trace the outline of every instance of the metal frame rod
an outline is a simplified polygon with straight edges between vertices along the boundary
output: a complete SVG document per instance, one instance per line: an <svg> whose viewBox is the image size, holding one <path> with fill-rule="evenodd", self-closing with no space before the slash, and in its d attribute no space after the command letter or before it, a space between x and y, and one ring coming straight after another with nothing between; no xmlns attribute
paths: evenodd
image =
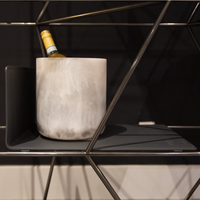
<svg viewBox="0 0 200 200"><path fill-rule="evenodd" d="M187 24L196 25L200 25L200 23L190 23L198 8L200 3L198 2L195 7L190 16L187 22ZM187 27L187 28L196 46L199 52L200 52L200 46L192 30L190 26Z"/></svg>
<svg viewBox="0 0 200 200"><path fill-rule="evenodd" d="M108 9L97 11L86 13L70 16L56 19L48 20L49 21L38 22L37 25L47 24L49 23L62 21L66 20L70 20L72 19L84 17L88 16L92 16L101 14L105 14L113 12L121 11L130 9L142 7L151 5L161 3L159 2L143 2L145 3L141 3L130 5L119 7Z"/></svg>
<svg viewBox="0 0 200 200"><path fill-rule="evenodd" d="M114 199L115 200L120 200L120 199L118 195L108 181L97 165L96 165L90 156L86 156L87 159L90 164L91 165L93 169L96 173L104 185L110 193Z"/></svg>
<svg viewBox="0 0 200 200"><path fill-rule="evenodd" d="M106 157L104 156L110 157L114 157L116 156L121 157L119 156L128 157L130 156L135 157L140 157L159 156L165 156L163 157L170 156L178 156L185 157L190 156L188 157L195 156L200 156L200 152L196 151L181 152L177 151L159 152L142 152L134 151L136 152L130 151L117 151L113 152L99 151L93 151L95 152L90 152L88 155L100 157ZM49 151L41 152L17 152L14 151L10 152L0 152L0 157L17 157L15 156L22 157L54 157L52 156L59 157L67 157L65 156L72 157L83 157L86 155L85 152L61 151L53 152Z"/></svg>
<svg viewBox="0 0 200 200"><path fill-rule="evenodd" d="M50 184L53 171L55 163L55 158L57 157L52 157L51 165L50 168L47 181L45 190L43 198L43 200L46 200L47 198L48 193Z"/></svg>
<svg viewBox="0 0 200 200"><path fill-rule="evenodd" d="M189 27L187 28L196 46L199 52L200 52L200 46L191 28Z"/></svg>
<svg viewBox="0 0 200 200"><path fill-rule="evenodd" d="M64 22L60 23L58 22L54 22L56 23L50 23L46 25L53 26L152 26L155 24L153 23L86 23L68 23ZM35 26L38 25L34 22L0 22L0 26ZM190 27L192 26L196 26L200 25L200 22L188 23L180 23L166 22L164 23L160 23L160 26L186 26Z"/></svg>
<svg viewBox="0 0 200 200"><path fill-rule="evenodd" d="M200 126L189 126L175 125L168 125L168 128L177 128L190 129L200 129ZM6 129L6 126L0 126L0 129Z"/></svg>
<svg viewBox="0 0 200 200"><path fill-rule="evenodd" d="M200 22L191 22L193 23L188 23L188 26L199 26L200 24Z"/></svg>
<svg viewBox="0 0 200 200"><path fill-rule="evenodd" d="M40 27L36 26L36 29L39 42L42 54L43 57L45 57L46 53L45 55L45 50L43 44L40 34L39 28ZM40 21L44 14L50 2L48 1L47 0L43 7L36 21L37 24L39 21Z"/></svg>
<svg viewBox="0 0 200 200"><path fill-rule="evenodd" d="M34 26L37 24L34 22L0 22L0 26Z"/></svg>
<svg viewBox="0 0 200 200"><path fill-rule="evenodd" d="M45 51L44 47L40 34L39 28L37 25L36 28L37 33L40 46L40 48L42 52L42 56L45 57L46 53L45 55Z"/></svg>
<svg viewBox="0 0 200 200"><path fill-rule="evenodd" d="M36 21L37 24L39 21L40 21L44 14L50 2L48 0L44 5Z"/></svg>
<svg viewBox="0 0 200 200"><path fill-rule="evenodd" d="M153 23L51 23L48 25L55 26L152 26L155 24ZM190 26L190 24L184 23L160 23L160 26Z"/></svg>
<svg viewBox="0 0 200 200"><path fill-rule="evenodd" d="M170 126L170 125L166 127L170 128L174 128L177 129L175 128L180 129L178 128L182 129L180 128L187 129L200 129L200 126L182 126L174 125Z"/></svg>
<svg viewBox="0 0 200 200"><path fill-rule="evenodd" d="M193 17L196 12L196 11L198 8L200 3L198 2L195 7L188 20L187 23L190 23Z"/></svg>
<svg viewBox="0 0 200 200"><path fill-rule="evenodd" d="M200 183L200 177L198 180L190 191L187 195L184 200L189 200L192 195L198 187Z"/></svg>
<svg viewBox="0 0 200 200"><path fill-rule="evenodd" d="M148 46L156 31L159 26L160 23L166 12L169 5L170 5L170 1L168 0L165 5L157 19L149 34L146 39L134 61L130 69L123 80L116 93L108 108L106 113L103 118L100 124L90 142L86 150L87 155L90 151L91 151L97 140L99 135L102 131L108 118L110 115L114 107L122 93L124 89L132 75L139 62Z"/></svg>

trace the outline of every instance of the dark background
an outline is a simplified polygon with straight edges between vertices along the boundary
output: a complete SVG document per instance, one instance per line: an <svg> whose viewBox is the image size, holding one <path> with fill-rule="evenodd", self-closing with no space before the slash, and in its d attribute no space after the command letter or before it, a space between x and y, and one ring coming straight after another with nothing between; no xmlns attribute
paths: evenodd
<svg viewBox="0 0 200 200"><path fill-rule="evenodd" d="M200 125L200 54L186 27L180 26L161 26L158 29L117 104L108 120L108 123L135 124L141 121L153 121L158 124L173 125L196 126ZM50 29L59 52L69 57L98 57L107 59L107 106L110 103L123 78L130 68L137 54L151 29L149 26L56 26L39 26L40 32L44 29ZM35 59L42 56L37 34L35 26L0 26L0 116L0 126L5 126L5 67L8 65L14 65L35 68ZM97 23L101 22L116 23L126 23L155 22L165 3L164 2L156 5L112 13L71 20L66 22L82 22ZM72 2L51 2L48 7L42 21L110 8L133 4L135 2ZM35 22L44 4L43 2L0 2L0 22ZM183 2L172 2L162 22L172 22L183 23L187 21L197 2ZM160 163L200 163L196 158L143 158L122 158L118 159L100 158L96 162L103 163L139 163L143 164ZM46 164L50 163L50 158L6 158L0 157L0 164ZM57 163L84 163L82 158L60 158ZM191 138L194 136L198 138L200 133L197 128L192 130L177 130L184 136L190 134ZM0 151L7 151L4 140L5 130L0 128ZM200 26L193 26L192 30L200 43ZM200 20L200 7L191 21L196 22ZM198 139L194 141L198 145Z"/></svg>

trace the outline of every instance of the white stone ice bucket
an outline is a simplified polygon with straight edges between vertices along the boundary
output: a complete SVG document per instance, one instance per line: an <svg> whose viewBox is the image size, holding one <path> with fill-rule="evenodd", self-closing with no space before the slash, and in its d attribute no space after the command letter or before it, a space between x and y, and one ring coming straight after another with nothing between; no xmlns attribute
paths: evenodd
<svg viewBox="0 0 200 200"><path fill-rule="evenodd" d="M106 90L107 64L106 59L90 58L36 58L36 93L37 115L37 127L39 132L44 136L55 139L66 140L77 140L90 139L94 134L106 111Z"/></svg>

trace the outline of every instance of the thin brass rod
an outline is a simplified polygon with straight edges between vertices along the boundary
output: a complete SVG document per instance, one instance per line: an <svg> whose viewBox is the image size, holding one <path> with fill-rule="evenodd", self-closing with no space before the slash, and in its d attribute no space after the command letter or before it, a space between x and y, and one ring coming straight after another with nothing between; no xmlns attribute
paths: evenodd
<svg viewBox="0 0 200 200"><path fill-rule="evenodd" d="M136 68L144 53L147 48L157 29L166 12L169 5L170 5L170 1L167 1L165 5L157 19L155 23L145 41L141 48L132 65L130 69L124 78L116 93L107 110L100 124L90 142L86 150L87 155L90 151L91 151L97 140L100 133L102 132L106 122L112 111L117 102L121 95L128 82Z"/></svg>
<svg viewBox="0 0 200 200"><path fill-rule="evenodd" d="M114 12L125 10L141 7L147 6L159 3L161 2L144 2L146 3L141 3L130 5L119 7L108 9L97 11L86 13L70 16L56 19L40 22L37 23L37 25L47 24L50 23L62 21L66 20L70 20L72 19L84 17L88 16L92 16L96 15L109 13Z"/></svg>
<svg viewBox="0 0 200 200"><path fill-rule="evenodd" d="M48 0L43 7L36 21L37 24L39 21L40 21L44 14L50 2Z"/></svg>

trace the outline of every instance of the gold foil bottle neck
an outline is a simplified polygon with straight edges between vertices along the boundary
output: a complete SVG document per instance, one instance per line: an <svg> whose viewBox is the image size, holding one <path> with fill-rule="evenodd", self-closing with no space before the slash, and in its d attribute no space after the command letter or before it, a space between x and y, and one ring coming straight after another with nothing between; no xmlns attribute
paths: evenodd
<svg viewBox="0 0 200 200"><path fill-rule="evenodd" d="M55 46L55 44L52 37L51 33L47 30L45 30L41 32L41 37L43 41L45 48L48 49L48 47L53 46Z"/></svg>
<svg viewBox="0 0 200 200"><path fill-rule="evenodd" d="M65 57L65 56L59 53L56 47L51 34L49 31L50 30L45 30L41 32L41 37L43 41L45 47L48 55L48 57Z"/></svg>
<svg viewBox="0 0 200 200"><path fill-rule="evenodd" d="M45 30L41 32L41 38L43 39L47 37L52 37L51 33L47 30Z"/></svg>

